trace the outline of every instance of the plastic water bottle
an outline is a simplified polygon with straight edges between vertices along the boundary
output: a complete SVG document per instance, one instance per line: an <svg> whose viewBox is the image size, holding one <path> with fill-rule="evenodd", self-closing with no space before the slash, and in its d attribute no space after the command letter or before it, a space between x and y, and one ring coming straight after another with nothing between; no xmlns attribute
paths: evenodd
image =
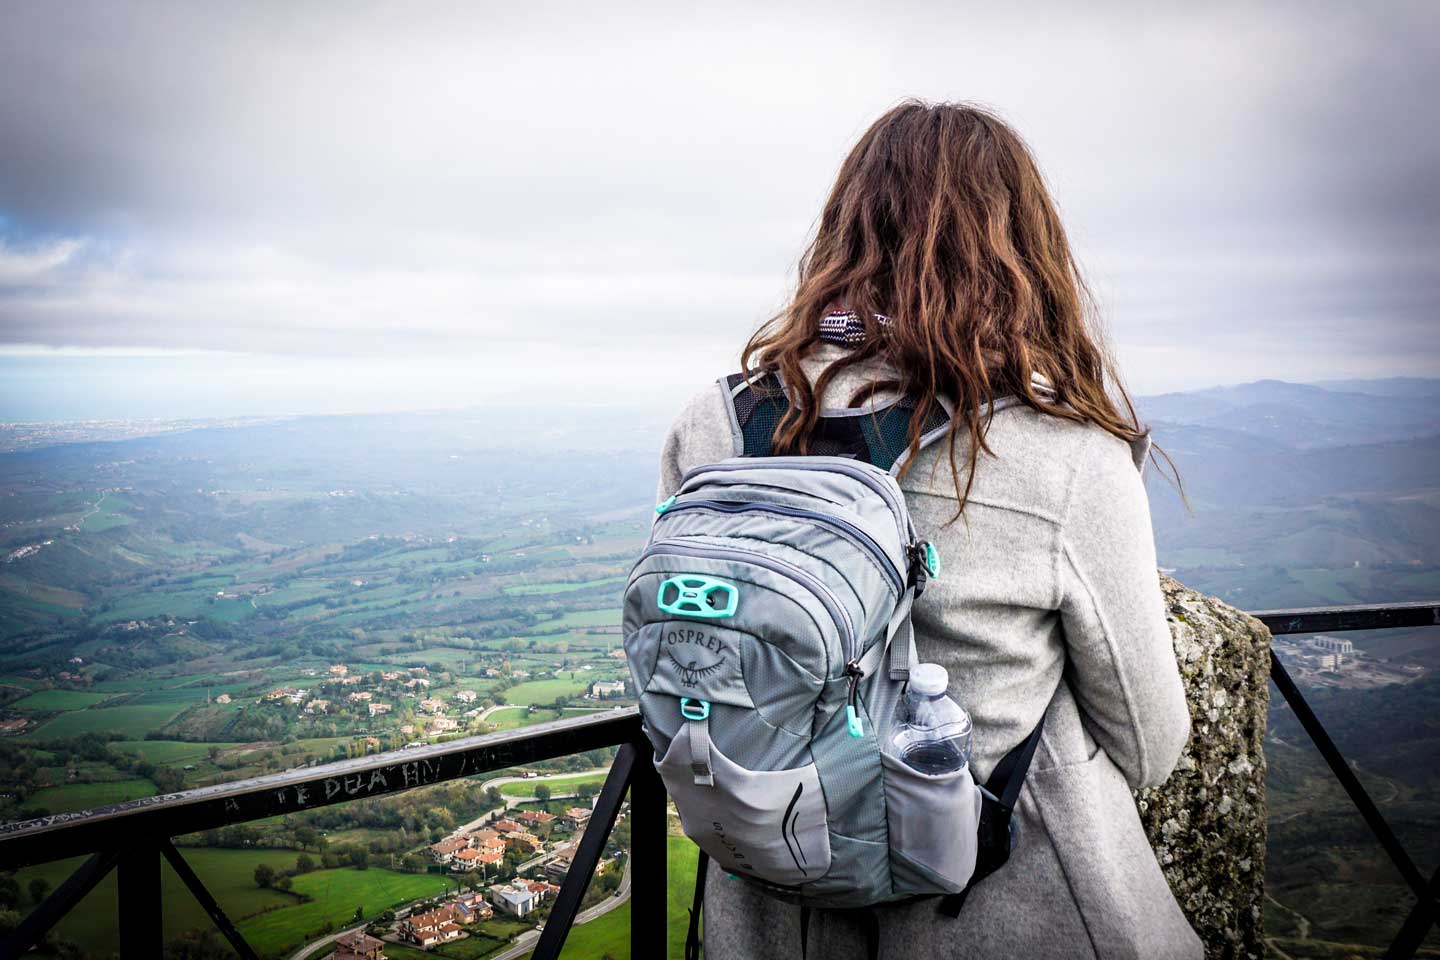
<svg viewBox="0 0 1440 960"><path fill-rule="evenodd" d="M894 730L889 741L889 753L914 769L929 776L959 771L967 765L972 752L972 723L969 713L947 694L948 672L940 664L922 663L911 670L905 696L897 706Z"/></svg>

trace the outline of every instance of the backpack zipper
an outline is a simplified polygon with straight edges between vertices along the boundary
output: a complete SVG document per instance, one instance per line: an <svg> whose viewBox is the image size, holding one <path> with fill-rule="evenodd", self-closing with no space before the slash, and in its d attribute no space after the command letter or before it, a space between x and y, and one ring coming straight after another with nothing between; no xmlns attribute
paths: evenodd
<svg viewBox="0 0 1440 960"><path fill-rule="evenodd" d="M666 509L666 515L672 515L691 508L710 509L727 513L762 512L810 520L838 529L855 541L878 561L896 595L900 596L904 590L904 583L900 573L892 559L880 544L860 527L841 518L829 514L779 504L748 501L723 501L707 499L697 499L674 503Z"/></svg>
<svg viewBox="0 0 1440 960"><path fill-rule="evenodd" d="M693 546L674 540L662 540L654 543L643 552L637 564L654 555L673 555L738 561L765 568L799 583L815 596L827 610L840 635L843 655L848 664L857 658L855 631L848 613L834 592L817 577L793 563L747 550L706 544Z"/></svg>
<svg viewBox="0 0 1440 960"><path fill-rule="evenodd" d="M743 458L742 462L720 462L698 466L686 472L682 477L681 488L694 476L712 471L754 470L763 467L779 469L797 469L839 473L857 480L884 498L897 520L909 516L904 504L885 483L873 474L878 468L866 469L845 458L814 456ZM900 529L901 539L907 544L914 540L914 530ZM759 464L761 458L768 462Z"/></svg>

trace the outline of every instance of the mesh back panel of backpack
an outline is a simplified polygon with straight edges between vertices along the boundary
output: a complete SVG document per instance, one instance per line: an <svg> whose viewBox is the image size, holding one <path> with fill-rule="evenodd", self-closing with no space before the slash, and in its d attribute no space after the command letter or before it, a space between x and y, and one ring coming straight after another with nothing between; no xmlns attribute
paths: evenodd
<svg viewBox="0 0 1440 960"><path fill-rule="evenodd" d="M848 457L888 470L909 446L909 429L917 407L912 398L906 397L874 412L820 417L806 451L811 455ZM772 456L774 433L791 405L776 375L767 373L734 396L734 405L744 443L744 456ZM921 431L922 435L945 425L945 412L937 408L928 417ZM746 380L744 374L733 374L725 381L732 393Z"/></svg>

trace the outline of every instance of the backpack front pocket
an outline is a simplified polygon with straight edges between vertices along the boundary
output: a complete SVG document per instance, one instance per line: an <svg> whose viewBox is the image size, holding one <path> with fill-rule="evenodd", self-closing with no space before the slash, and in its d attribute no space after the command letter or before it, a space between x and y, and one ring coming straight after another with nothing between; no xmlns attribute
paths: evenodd
<svg viewBox="0 0 1440 960"><path fill-rule="evenodd" d="M708 764L694 755L691 748L692 724L688 723L674 737L664 757L655 764L669 793L675 799L685 833L729 872L750 876L773 884L791 886L817 880L829 869L831 857L826 808L815 763L784 770L755 771L742 768L721 753L713 743L708 744Z"/></svg>
<svg viewBox="0 0 1440 960"><path fill-rule="evenodd" d="M935 775L925 774L882 751L885 781L884 789L892 855L909 870L894 869L898 882L903 874L908 893L952 893L964 890L973 874L978 850L978 832L982 798L967 766L958 771Z"/></svg>

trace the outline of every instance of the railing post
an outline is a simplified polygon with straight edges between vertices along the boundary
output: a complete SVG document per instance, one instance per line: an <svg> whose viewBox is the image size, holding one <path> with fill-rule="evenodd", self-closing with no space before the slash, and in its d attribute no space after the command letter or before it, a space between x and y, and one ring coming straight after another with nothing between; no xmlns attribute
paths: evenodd
<svg viewBox="0 0 1440 960"><path fill-rule="evenodd" d="M631 958L659 958L667 956L667 897L669 889L667 878L667 797L663 784L652 762L653 746L642 736L634 745L638 756L631 778Z"/></svg>
<svg viewBox="0 0 1440 960"><path fill-rule="evenodd" d="M1440 915L1440 906L1436 903L1440 894L1440 867L1431 876L1425 896L1420 897L1400 929L1385 956L1386 960L1406 960L1415 956L1432 926Z"/></svg>
<svg viewBox="0 0 1440 960"><path fill-rule="evenodd" d="M588 825L579 842L572 862L533 952L533 960L557 960L580 909L580 905L601 859L629 785L632 772L637 765L637 752L630 743L621 745L596 802Z"/></svg>
<svg viewBox="0 0 1440 960"><path fill-rule="evenodd" d="M122 850L118 866L118 905L120 952L122 960L157 960L163 956L163 936L160 850L153 844L140 843Z"/></svg>

